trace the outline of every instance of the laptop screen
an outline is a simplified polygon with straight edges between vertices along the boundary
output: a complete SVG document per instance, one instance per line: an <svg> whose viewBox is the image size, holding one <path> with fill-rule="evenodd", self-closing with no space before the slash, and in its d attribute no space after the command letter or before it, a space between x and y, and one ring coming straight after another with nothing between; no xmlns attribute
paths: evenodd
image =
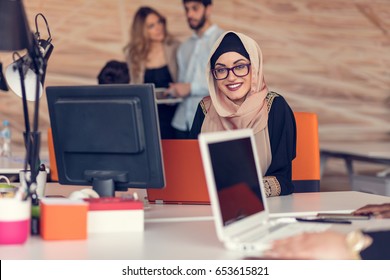
<svg viewBox="0 0 390 280"><path fill-rule="evenodd" d="M220 209L224 226L230 225L244 218L255 214L265 210L264 205L260 191L259 180L257 172L253 149L251 143L251 137L242 138L208 144L211 163L216 185Z"/></svg>

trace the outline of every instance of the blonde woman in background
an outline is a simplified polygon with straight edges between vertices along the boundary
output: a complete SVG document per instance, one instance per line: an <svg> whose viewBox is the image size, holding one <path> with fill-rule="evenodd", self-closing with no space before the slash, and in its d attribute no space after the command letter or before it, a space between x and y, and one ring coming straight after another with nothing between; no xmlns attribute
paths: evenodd
<svg viewBox="0 0 390 280"><path fill-rule="evenodd" d="M180 43L172 36L168 33L166 19L157 11L150 7L144 6L139 8L135 14L130 30L130 40L124 49L130 72L130 79L132 84L152 83L158 88L168 88L169 84L176 81L177 73L176 51ZM158 108L161 136L162 139L167 139L174 138L173 127L172 129L171 122L176 110L177 105L167 105L159 104Z"/></svg>

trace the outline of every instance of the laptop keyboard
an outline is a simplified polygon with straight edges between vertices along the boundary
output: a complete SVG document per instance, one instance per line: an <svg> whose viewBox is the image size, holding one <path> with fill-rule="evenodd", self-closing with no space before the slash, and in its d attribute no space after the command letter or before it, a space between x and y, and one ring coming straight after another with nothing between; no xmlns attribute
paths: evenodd
<svg viewBox="0 0 390 280"><path fill-rule="evenodd" d="M272 233L272 235L269 235L264 238L263 238L262 242L268 242L279 239L299 234L305 232L319 232L324 231L328 229L333 225L329 224L322 224L308 223L304 224L300 223L291 223L277 231Z"/></svg>
<svg viewBox="0 0 390 280"><path fill-rule="evenodd" d="M239 237L240 241L246 243L256 243L258 242L263 243L267 243L271 241L295 235L300 233L307 232L320 232L325 230L331 227L331 224L302 223L294 222L292 223L278 223L274 225L268 227L262 228L258 228L250 231L244 234Z"/></svg>

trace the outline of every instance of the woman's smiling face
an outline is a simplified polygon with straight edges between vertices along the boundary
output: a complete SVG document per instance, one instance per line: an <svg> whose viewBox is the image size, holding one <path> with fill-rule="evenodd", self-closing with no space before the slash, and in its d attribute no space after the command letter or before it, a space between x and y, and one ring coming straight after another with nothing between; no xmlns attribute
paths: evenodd
<svg viewBox="0 0 390 280"><path fill-rule="evenodd" d="M244 101L251 88L251 81L252 73L249 60L240 54L236 52L226 52L221 55L217 60L212 71L213 71L213 75L219 89L221 91L233 102L238 105L241 105ZM223 79L226 75L228 76Z"/></svg>

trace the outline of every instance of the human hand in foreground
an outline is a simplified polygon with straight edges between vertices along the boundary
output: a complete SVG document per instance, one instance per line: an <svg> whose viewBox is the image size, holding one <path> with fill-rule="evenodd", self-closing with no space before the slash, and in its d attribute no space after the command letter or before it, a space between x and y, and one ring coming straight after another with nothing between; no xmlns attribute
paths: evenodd
<svg viewBox="0 0 390 280"><path fill-rule="evenodd" d="M358 209L353 212L353 214L358 215L367 215L371 214L375 216L375 218L390 218L390 203L385 203L383 204L379 204L367 205Z"/></svg>
<svg viewBox="0 0 390 280"><path fill-rule="evenodd" d="M362 235L358 236L362 240L352 240L348 241L347 235L342 233L331 231L324 231L326 232L312 233L305 233L287 238L275 241L270 249L265 252L262 258L291 259L355 259L359 258L357 251L361 251L360 245L364 248L370 245L372 241L370 237ZM355 245L359 245L359 249L355 248Z"/></svg>

